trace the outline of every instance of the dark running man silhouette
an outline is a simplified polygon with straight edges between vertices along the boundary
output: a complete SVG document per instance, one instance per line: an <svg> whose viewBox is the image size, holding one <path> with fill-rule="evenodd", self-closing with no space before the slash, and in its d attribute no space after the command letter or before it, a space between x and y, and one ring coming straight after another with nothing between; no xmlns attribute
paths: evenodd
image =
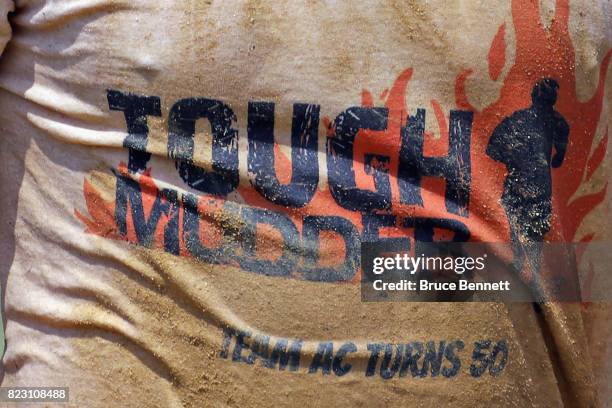
<svg viewBox="0 0 612 408"><path fill-rule="evenodd" d="M514 258L513 265L517 271L522 271L526 257L534 274L539 272L541 252L545 234L550 230L550 222L552 210L552 189L551 168L559 168L563 162L568 141L569 127L565 119L554 108L557 98L558 83L552 79L546 78L538 81L531 92L532 104L529 108L517 111L502 121L494 130L487 148L487 154L493 159L507 165L508 172L501 200L509 221ZM553 145L556 153L552 156Z"/></svg>

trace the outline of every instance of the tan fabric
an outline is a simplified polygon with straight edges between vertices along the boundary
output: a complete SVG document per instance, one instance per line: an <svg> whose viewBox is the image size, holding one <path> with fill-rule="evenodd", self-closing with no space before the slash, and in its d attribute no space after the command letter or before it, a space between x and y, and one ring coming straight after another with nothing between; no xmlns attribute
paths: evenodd
<svg viewBox="0 0 612 408"><path fill-rule="evenodd" d="M259 197L250 185L247 164L247 102L267 101L276 103L276 133L281 136L279 153L291 158L290 135L294 102L315 103L321 106L319 137L320 195L326 194L325 121L352 106L361 106L368 89L377 107L408 67L413 69L405 101L412 115L418 106L427 108L427 128L440 138L431 100L439 104L444 115L458 107L457 78L468 68L473 70L465 83L467 98L478 111L497 102L517 55L512 6L510 2L442 1L268 1L21 0L11 20L15 33L0 62L0 183L2 282L7 345L2 386L68 386L73 407L278 406L415 406L510 407L603 406L604 394L598 401L595 384L605 391L609 382L602 352L595 371L590 349L606 350L609 339L589 322L585 331L580 304L545 305L537 312L531 304L457 303L362 303L356 282L329 283L269 276L242 270L235 265L213 265L187 257L183 241L180 257L163 250L159 231L149 249L135 243L133 227L121 240L116 234L115 213L116 177L127 172L126 123L123 113L109 108L107 90L160 97L161 117L148 116L150 173L131 174L133 180L196 195L204 195L183 182L167 152L170 107L183 98L198 97L222 100L236 112L241 187L227 196L227 202L282 211ZM575 51L576 100L586 101L601 88L599 68L612 43L609 4L584 0L570 3L569 30ZM483 156L474 166L488 166L473 189L469 220L483 241L504 239L509 228L499 202L504 170ZM439 352L441 340L446 344L440 373L425 368L425 377L398 374L387 380L380 375L387 344L431 343ZM265 367L261 357L247 364L256 336L270 336L270 346L303 340L298 371ZM498 375L488 370L477 379L470 372L476 343L507 344L508 362ZM309 371L318 349L330 341L336 357L343 344L355 346L337 368L353 365L348 373ZM211 169L210 128L198 121L195 163ZM496 76L491 73L489 50L503 23L505 27L505 56ZM579 230L603 241L612 239L607 225L593 221ZM605 108L593 121L594 149L610 121ZM425 196L427 216L446 216L442 198ZM235 334L225 346L224 331L248 330L242 355L237 355ZM594 190L610 178L609 158L595 173L590 185ZM353 217L324 196L315 211ZM257 244L277 252L279 236L263 232ZM372 376L366 374L373 344L383 344ZM544 3L540 24L553 24L555 7ZM445 377L453 365L451 343L462 364L457 373ZM10 30L4 19L0 24L0 47L8 38ZM597 220L606 219L607 203L590 212ZM483 152L489 132L471 136ZM231 219L217 222L224 229L240 228ZM500 119L523 105L504 106ZM2 0L0 10L3 17L12 5ZM393 360L399 349L388 346ZM524 14L514 12L514 24Z"/></svg>

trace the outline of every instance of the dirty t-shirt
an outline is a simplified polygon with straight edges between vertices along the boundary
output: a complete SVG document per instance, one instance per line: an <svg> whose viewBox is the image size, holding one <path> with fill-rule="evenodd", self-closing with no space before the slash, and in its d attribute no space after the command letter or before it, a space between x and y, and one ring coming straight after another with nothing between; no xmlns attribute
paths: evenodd
<svg viewBox="0 0 612 408"><path fill-rule="evenodd" d="M3 386L54 386L70 388L70 406L198 407L203 406L536 406L595 406L603 404L608 341L605 307L576 304L361 302L359 243L394 236L423 241L534 242L610 241L607 143L609 91L610 8L606 1L509 2L381 1L221 1L1 0L0 46L8 41L0 63L0 196L2 295L6 337ZM532 161L529 134L547 134L543 157ZM597 291L601 271L594 265L586 279L590 290ZM547 177L529 177L528 165L536 165ZM533 192L539 203L519 199ZM526 174L521 181L506 178L514 174ZM583 325L583 315L597 318ZM588 249L580 261L589 264Z"/></svg>

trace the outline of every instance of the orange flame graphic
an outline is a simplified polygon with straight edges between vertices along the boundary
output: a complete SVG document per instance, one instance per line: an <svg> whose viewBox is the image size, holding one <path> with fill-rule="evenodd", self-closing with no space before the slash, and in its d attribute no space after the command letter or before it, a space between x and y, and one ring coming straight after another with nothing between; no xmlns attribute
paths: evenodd
<svg viewBox="0 0 612 408"><path fill-rule="evenodd" d="M607 150L607 135L595 146L596 131L603 104L605 76L612 52L607 53L600 68L599 79L595 93L587 102L580 102L576 92L575 55L569 32L569 0L557 0L553 23L547 30L541 23L538 3L530 0L512 0L512 19L516 40L516 58L504 76L507 60L506 25L502 23L494 38L488 54L489 77L502 83L499 99L479 111L471 105L466 91L467 81L473 71L467 67L457 76L455 84L455 103L457 108L474 112L471 143L472 177L470 216L465 218L446 212L444 200L444 183L423 179L423 208L400 204L397 180L401 129L406 123L408 109L405 100L413 69L407 69L399 75L390 89L383 92L380 97L389 111L388 128L381 132L361 132L354 145L355 160L361 162L365 153L380 153L390 158L388 171L392 180L393 214L400 216L440 216L461 221L469 227L473 240L485 242L508 242L510 234L506 215L498 200L501 196L506 172L505 166L489 158L485 152L491 133L503 118L530 105L530 93L537 80L547 77L555 78L560 86L556 109L565 117L571 128L565 163L553 172L553 214L552 227L547 239L559 242L590 241L594 236L579 238L575 234L587 214L605 199L607 188L575 198L581 185L590 180L603 161ZM335 215L344 217L361 229L361 215L338 206L328 189L318 190L310 203L300 209L289 209L270 203L249 186L239 186L238 191L247 204L287 214L301 231L302 216L307 215ZM75 210L75 215L86 225L86 232L117 240L137 241L128 210L128 236L120 235L115 219L115 203L105 201L92 185L85 179L84 192L89 218ZM440 133L439 141L427 147L426 154L441 155L448 140L448 124L439 102L432 100L431 105ZM139 176L145 214L149 214L159 192L149 170ZM290 160L275 145L275 168L281 182L289 182L291 173ZM357 188L374 189L373 180L356 167ZM169 218L162 215L152 246L163 249L163 229ZM363 106L374 106L374 98L368 90L362 90ZM324 118L328 137L334 137L330 119ZM126 165L122 163L118 170L120 174L128 176ZM181 255L187 255L184 244L181 240Z"/></svg>

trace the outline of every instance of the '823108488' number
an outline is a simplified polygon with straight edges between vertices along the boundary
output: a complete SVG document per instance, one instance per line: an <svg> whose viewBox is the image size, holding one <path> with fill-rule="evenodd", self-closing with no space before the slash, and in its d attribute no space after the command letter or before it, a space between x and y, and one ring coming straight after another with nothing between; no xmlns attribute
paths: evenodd
<svg viewBox="0 0 612 408"><path fill-rule="evenodd" d="M7 402L67 402L69 393L68 388L62 387L0 387L0 400Z"/></svg>

